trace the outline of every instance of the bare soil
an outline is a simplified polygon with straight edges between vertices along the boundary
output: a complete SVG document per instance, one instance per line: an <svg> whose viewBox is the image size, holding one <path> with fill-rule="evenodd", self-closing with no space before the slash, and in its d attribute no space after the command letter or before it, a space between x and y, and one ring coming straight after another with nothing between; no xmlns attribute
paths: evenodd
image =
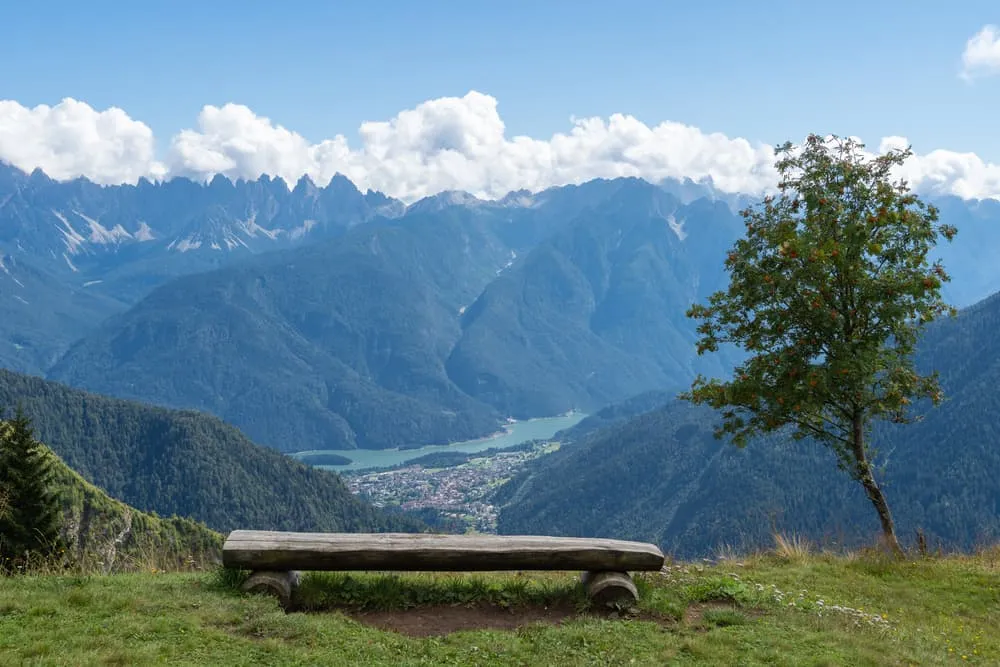
<svg viewBox="0 0 1000 667"><path fill-rule="evenodd" d="M560 625L563 621L579 618L617 618L616 614L606 614L592 611L581 613L570 604L547 606L521 606L505 608L490 604L483 603L469 606L448 605L420 607L406 610L395 610L372 612L344 611L352 618L364 624L414 637L440 636L460 631L489 629L498 630L511 630L534 624ZM628 617L654 621L664 625L673 624L671 620L656 617L646 614Z"/></svg>

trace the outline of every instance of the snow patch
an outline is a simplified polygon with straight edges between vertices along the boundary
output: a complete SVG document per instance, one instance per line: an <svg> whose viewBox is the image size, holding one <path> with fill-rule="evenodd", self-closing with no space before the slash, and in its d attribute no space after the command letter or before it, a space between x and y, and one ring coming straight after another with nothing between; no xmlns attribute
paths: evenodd
<svg viewBox="0 0 1000 667"><path fill-rule="evenodd" d="M227 231L223 242L228 250L241 246L248 247L245 241L231 231Z"/></svg>
<svg viewBox="0 0 1000 667"><path fill-rule="evenodd" d="M260 226L255 222L256 214L252 214L247 220L235 223L250 237L255 237L259 234L273 240L280 234L280 230L270 230Z"/></svg>
<svg viewBox="0 0 1000 667"><path fill-rule="evenodd" d="M96 220L74 210L73 213L88 223L90 230L89 240L93 243L106 245L111 244L117 244L132 237L120 224L116 224L114 228L109 230L103 226Z"/></svg>
<svg viewBox="0 0 1000 667"><path fill-rule="evenodd" d="M136 241L143 242L152 241L155 237L150 226L144 221L139 221L139 228L133 237Z"/></svg>
<svg viewBox="0 0 1000 667"><path fill-rule="evenodd" d="M316 225L316 221L312 219L303 220L302 225L289 230L289 239L296 240L301 238L306 234Z"/></svg>
<svg viewBox="0 0 1000 667"><path fill-rule="evenodd" d="M677 236L682 241L686 238L687 234L683 227L684 221L685 220L677 221L674 215L668 215L665 219L670 228Z"/></svg>
<svg viewBox="0 0 1000 667"><path fill-rule="evenodd" d="M510 258L502 268L496 270L496 275L500 275L504 271L510 268L513 264L517 257L516 251L511 250L510 254Z"/></svg>
<svg viewBox="0 0 1000 667"><path fill-rule="evenodd" d="M197 249L201 247L203 241L194 239L192 235L181 240L174 240L168 245L168 249L172 249L182 253Z"/></svg>
<svg viewBox="0 0 1000 667"><path fill-rule="evenodd" d="M64 252L62 255L70 269L74 272L79 272L79 270L73 263L70 259L68 255Z"/></svg>
<svg viewBox="0 0 1000 667"><path fill-rule="evenodd" d="M93 280L84 282L82 285L84 287L88 287L93 285L98 284L103 282L104 281L99 279L97 280Z"/></svg>
<svg viewBox="0 0 1000 667"><path fill-rule="evenodd" d="M5 262L5 260L9 258L0 254L0 270L11 278L15 284L24 289L24 284L15 276Z"/></svg>
<svg viewBox="0 0 1000 667"><path fill-rule="evenodd" d="M26 305L30 305L28 301L18 295L14 295L14 298Z"/></svg>
<svg viewBox="0 0 1000 667"><path fill-rule="evenodd" d="M52 212L61 223L63 227L60 230L63 234L67 249L70 255L74 255L79 253L82 245L86 243L83 236L78 233L71 225L65 216L53 209Z"/></svg>

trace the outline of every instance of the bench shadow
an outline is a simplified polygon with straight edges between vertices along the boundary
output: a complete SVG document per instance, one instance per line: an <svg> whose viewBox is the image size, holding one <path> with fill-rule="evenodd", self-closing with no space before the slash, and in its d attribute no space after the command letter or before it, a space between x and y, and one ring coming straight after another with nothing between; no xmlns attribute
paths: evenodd
<svg viewBox="0 0 1000 667"><path fill-rule="evenodd" d="M479 573L378 573L308 572L303 574L295 596L295 610L300 613L337 611L367 625L416 637L446 635L456 631L489 629L510 630L541 623L552 625L579 618L620 617L618 610L600 608L589 600L578 578L556 573L534 573L530 576L517 572Z"/></svg>

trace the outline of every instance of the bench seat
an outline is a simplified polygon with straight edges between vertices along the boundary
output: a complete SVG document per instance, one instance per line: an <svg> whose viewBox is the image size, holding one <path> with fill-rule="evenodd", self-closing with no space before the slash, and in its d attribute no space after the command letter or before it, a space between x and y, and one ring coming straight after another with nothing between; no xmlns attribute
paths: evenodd
<svg viewBox="0 0 1000 667"><path fill-rule="evenodd" d="M632 571L659 571L663 566L666 557L654 544L610 539L519 535L468 535L389 533L318 533L236 530L230 533L223 546L224 567L251 570L252 574L243 589L266 591L277 595L286 609L292 608L300 571L428 571L583 570L582 581L591 599L612 604L637 600L638 593L628 573Z"/></svg>
<svg viewBox="0 0 1000 667"><path fill-rule="evenodd" d="M353 533L304 533L236 530L229 535L223 547L224 566L248 569L291 570L484 571L511 570L580 570L653 571L662 569L665 555L655 545L621 540L540 536L468 535L390 533L357 534Z"/></svg>

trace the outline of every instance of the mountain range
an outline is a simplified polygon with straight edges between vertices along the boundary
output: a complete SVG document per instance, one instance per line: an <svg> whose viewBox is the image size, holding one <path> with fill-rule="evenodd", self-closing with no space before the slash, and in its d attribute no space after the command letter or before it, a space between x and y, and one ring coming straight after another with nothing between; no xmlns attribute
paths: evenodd
<svg viewBox="0 0 1000 667"><path fill-rule="evenodd" d="M231 182L220 176L205 184L185 180L102 187L81 179L61 183L0 164L0 365L95 392L174 408L206 411L235 425L256 442L283 451L393 447L448 442L494 433L505 418L545 417L575 408L589 412L643 392L680 390L699 372L719 376L739 357L734 350L709 358L695 355L695 333L683 310L725 283L721 257L743 228L735 209L751 199L719 194L707 183L670 181L654 184L635 178L604 179L484 201L462 192L444 192L408 205L376 192L362 193L341 175L321 189L305 178L290 188L281 178ZM954 277L950 298L962 306L1000 287L1000 274L989 254L1000 250L1000 202L934 199L960 233L954 244L940 248Z"/></svg>
<svg viewBox="0 0 1000 667"><path fill-rule="evenodd" d="M63 354L68 344L113 313L124 311L155 287L176 277L211 269L257 253L337 236L350 227L377 217L400 216L406 206L377 192L360 193L345 177L338 176L322 189L304 177L291 189L279 178L232 182L221 176L204 185L182 178L154 184L142 178L136 185L100 186L84 178L55 182L38 169L29 174L0 162L0 316L0 364L21 371L42 372Z"/></svg>

